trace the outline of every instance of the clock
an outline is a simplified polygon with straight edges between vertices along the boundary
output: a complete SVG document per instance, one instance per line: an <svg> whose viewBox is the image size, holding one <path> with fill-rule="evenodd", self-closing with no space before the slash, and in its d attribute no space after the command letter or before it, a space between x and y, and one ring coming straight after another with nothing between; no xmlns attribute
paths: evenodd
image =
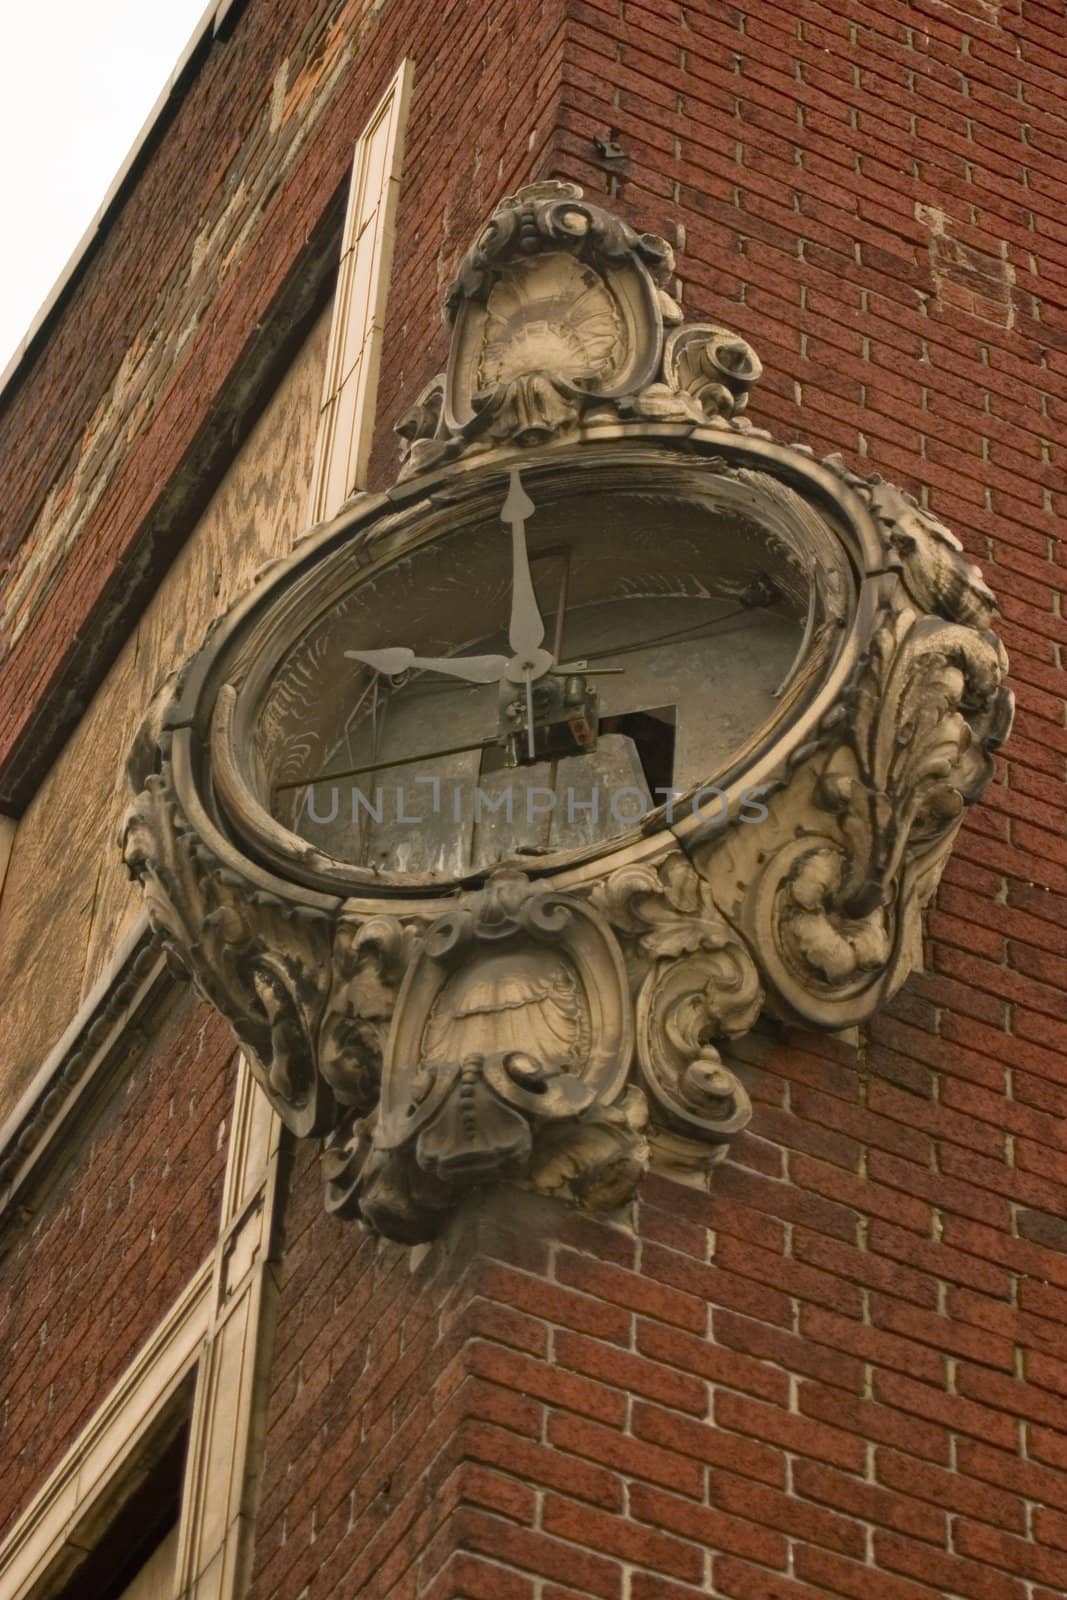
<svg viewBox="0 0 1067 1600"><path fill-rule="evenodd" d="M539 870L626 838L660 818L691 811L697 793L713 813L716 782L787 705L806 638L825 621L825 612L794 547L760 522L758 486L723 476L698 495L626 481L616 468L601 491L594 478L577 493L546 493L535 509L514 468L497 513L456 519L438 538L382 561L286 653L264 699L260 753L273 817L327 856L387 879L427 884L464 879L519 858ZM784 497L768 482L768 504L781 516Z"/></svg>
<svg viewBox="0 0 1067 1600"><path fill-rule="evenodd" d="M750 427L743 410L761 364L746 340L714 324L686 324L670 294L670 248L553 182L506 199L472 245L449 297L451 359L400 425L405 460L388 490L360 494L265 574L154 701L130 758L125 855L169 959L227 1016L264 1089L296 1135L323 1137L328 1207L403 1240L430 1238L469 1187L508 1177L585 1204L609 1206L629 1196L650 1162L684 1181L703 1182L751 1113L739 1041L765 1016L837 1032L865 1022L917 964L922 920L967 805L981 797L1012 714L992 596L948 529L896 489Z"/></svg>
<svg viewBox="0 0 1067 1600"><path fill-rule="evenodd" d="M510 863L539 876L580 871L673 830L715 832L744 806L759 815L757 762L816 693L820 674L841 651L858 588L855 561L835 530L833 510L817 511L766 468L739 469L718 452L703 461L662 447L641 455L608 447L585 460L577 482L568 461L468 472L439 506L417 500L359 538L335 539L286 606L291 625L265 645L252 633L253 664L213 719L219 791L228 824L265 860L294 863L322 890L440 894Z"/></svg>

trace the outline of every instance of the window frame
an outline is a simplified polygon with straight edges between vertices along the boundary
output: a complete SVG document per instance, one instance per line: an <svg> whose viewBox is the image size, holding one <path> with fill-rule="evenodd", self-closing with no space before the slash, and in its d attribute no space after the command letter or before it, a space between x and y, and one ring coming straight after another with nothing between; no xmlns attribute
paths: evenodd
<svg viewBox="0 0 1067 1600"><path fill-rule="evenodd" d="M309 507L311 525L330 519L353 493L365 486L372 442L394 248L405 135L414 71L412 60L405 57L356 142L348 194L326 364Z"/></svg>

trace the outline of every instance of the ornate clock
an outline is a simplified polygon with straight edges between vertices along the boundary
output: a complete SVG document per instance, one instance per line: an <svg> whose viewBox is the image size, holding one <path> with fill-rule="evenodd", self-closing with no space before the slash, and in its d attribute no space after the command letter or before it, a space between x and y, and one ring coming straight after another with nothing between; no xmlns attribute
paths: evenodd
<svg viewBox="0 0 1067 1600"><path fill-rule="evenodd" d="M504 201L466 258L449 297L451 360L399 428L408 452L399 480L386 494L358 494L226 616L152 708L131 759L125 859L145 888L153 924L175 960L228 1018L270 1098L296 1134L323 1136L329 1206L403 1240L428 1238L468 1186L508 1176L600 1206L625 1199L651 1159L690 1179L703 1176L751 1114L743 1083L721 1052L766 1013L836 1031L864 1021L916 964L921 922L966 804L980 797L1012 714L992 597L950 533L896 490L772 441L741 415L761 364L745 341L717 327L686 324L666 291L670 250L553 182Z"/></svg>

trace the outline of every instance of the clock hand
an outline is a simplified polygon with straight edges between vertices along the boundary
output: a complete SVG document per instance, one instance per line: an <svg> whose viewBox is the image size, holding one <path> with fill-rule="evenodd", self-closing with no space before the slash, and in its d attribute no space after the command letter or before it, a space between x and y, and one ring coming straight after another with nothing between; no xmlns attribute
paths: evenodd
<svg viewBox="0 0 1067 1600"><path fill-rule="evenodd" d="M394 676L414 668L437 672L479 684L497 683L503 678L509 662L507 657L500 655L426 658L418 656L407 647L394 647L381 650L362 652L349 650L345 652L346 657L359 661L388 676Z"/></svg>
<svg viewBox="0 0 1067 1600"><path fill-rule="evenodd" d="M525 519L534 513L536 508L523 489L518 468L511 469L509 490L501 514L501 520L512 527L512 601L509 634L509 645L516 656L524 662L537 656L544 638L545 630L532 583L525 532Z"/></svg>

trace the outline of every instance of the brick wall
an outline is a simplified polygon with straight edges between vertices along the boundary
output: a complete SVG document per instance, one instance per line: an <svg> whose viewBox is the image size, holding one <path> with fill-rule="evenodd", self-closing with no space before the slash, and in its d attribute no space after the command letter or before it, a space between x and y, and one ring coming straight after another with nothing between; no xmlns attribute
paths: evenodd
<svg viewBox="0 0 1067 1600"><path fill-rule="evenodd" d="M591 146L614 125L631 161L617 203L627 217L675 242L686 310L745 332L766 364L749 413L758 424L896 479L955 527L998 591L1021 711L994 790L969 819L929 922L928 963L855 1051L801 1034L783 1037L756 1073L754 1122L705 1197L655 1179L645 1184L635 1216L604 1225L513 1200L496 1234L488 1213L463 1217L411 1278L399 1253L344 1238L320 1218L292 1243L294 1284L278 1361L256 1600L333 1593L552 1600L568 1597L914 1600L1048 1600L1067 1593L1067 1377L1061 1332L1067 1309L1067 999L1063 629L1063 420L1067 410L1067 235L1061 227L1065 37L1058 5L677 4L568 0L558 137L544 164L602 197L609 181ZM403 280L406 314L391 321L374 471L389 476L391 415L442 362L440 337L420 369L433 295L484 207L442 218L447 249ZM400 213L412 235L433 229L417 186ZM288 1353L290 1337L315 1342L304 1367ZM430 1392L444 1421L430 1428Z"/></svg>
<svg viewBox="0 0 1067 1600"><path fill-rule="evenodd" d="M917 1119L911 1097L885 1086L865 1105L865 1077L794 1048L764 1070L757 1134L708 1195L650 1178L632 1213L602 1222L514 1191L471 1204L417 1260L321 1216L314 1163L304 1157L289 1211L252 1600L350 1595L366 1600L675 1600L707 1594L746 1600L929 1600L949 1594L981 1600L1049 1600L1061 1594L1067 1539L1062 1340L1064 1258L1046 1244L1012 1244L1003 1225L1008 1201L976 1183L937 1177L922 1155L970 1150L974 1132L941 1111ZM999 1222L1008 1247L989 1252L970 1228L996 1233ZM938 1236L934 1210L963 1228L953 1244ZM796 1114L769 1109L792 1097Z"/></svg>
<svg viewBox="0 0 1067 1600"><path fill-rule="evenodd" d="M183 987L154 1021L152 1039L132 1041L130 1074L90 1126L79 1129L83 1142L68 1174L50 1184L27 1218L6 1217L0 1239L0 1537L32 1497L215 1245L234 1078L234 1039L220 1019Z"/></svg>
<svg viewBox="0 0 1067 1600"><path fill-rule="evenodd" d="M418 64L373 471L378 483L392 474L391 420L442 362L439 294L475 225L498 195L548 169L608 189L590 142L614 125L631 160L618 208L676 243L686 311L744 331L765 360L752 419L920 492L981 561L1001 600L1021 714L993 791L969 817L928 924L928 962L856 1051L802 1034L781 1037L755 1072L756 1118L707 1194L649 1179L634 1213L605 1224L517 1197L471 1207L421 1260L322 1217L313 1151L302 1151L289 1202L253 1596L260 1600L340 1595L448 1600L675 1600L699 1594L748 1600L1052 1600L1067 1593L1067 1386L1062 1331L1067 1309L1067 871L1061 516L1067 349L1062 7L1037 0L790 0L790 4L603 0L442 7L397 0L377 8L360 69L344 74L222 298L214 333L194 338L186 369L203 406L240 341L233 332L300 254L302 231L338 188L353 137L405 47ZM101 583L150 499L136 446L123 493L81 549ZM260 33L275 81L291 11L252 0L239 26ZM183 441L174 419L143 439Z"/></svg>

